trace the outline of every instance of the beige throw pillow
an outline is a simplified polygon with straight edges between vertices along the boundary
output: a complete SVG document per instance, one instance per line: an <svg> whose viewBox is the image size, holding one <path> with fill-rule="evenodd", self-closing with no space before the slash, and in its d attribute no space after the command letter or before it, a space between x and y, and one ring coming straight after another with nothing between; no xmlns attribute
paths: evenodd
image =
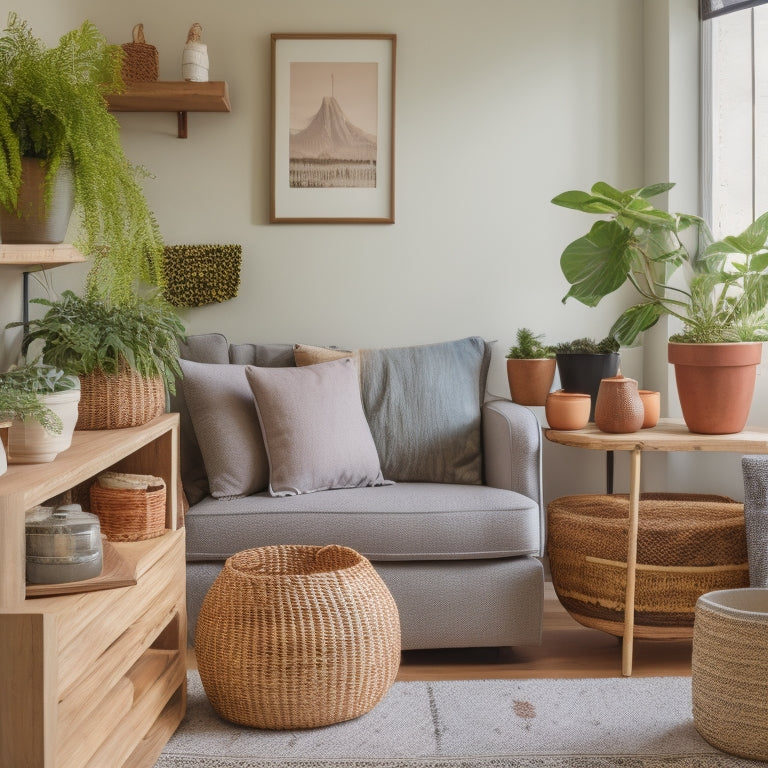
<svg viewBox="0 0 768 768"><path fill-rule="evenodd" d="M382 476L379 459L362 407L356 369L351 359L346 357L338 360L298 368L264 368L246 366L246 376L253 393L268 457L270 477L268 490L272 496L286 496L332 489L351 488L389 484Z"/></svg>

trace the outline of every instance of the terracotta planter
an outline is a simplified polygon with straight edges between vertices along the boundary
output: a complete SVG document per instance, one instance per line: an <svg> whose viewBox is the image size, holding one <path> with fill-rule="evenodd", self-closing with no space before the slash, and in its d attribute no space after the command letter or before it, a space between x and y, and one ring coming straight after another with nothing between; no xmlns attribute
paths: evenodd
<svg viewBox="0 0 768 768"><path fill-rule="evenodd" d="M762 342L707 344L687 344L669 342L668 347L668 360L674 365L678 393L685 422L691 432L705 434L730 434L740 432L745 426L753 398L757 368L761 360Z"/></svg>
<svg viewBox="0 0 768 768"><path fill-rule="evenodd" d="M638 391L636 380L619 375L603 379L600 384L595 409L595 424L601 431L611 433L631 433L640 429L644 418L644 411L643 404Z"/></svg>
<svg viewBox="0 0 768 768"><path fill-rule="evenodd" d="M648 390L639 390L639 394L643 405L644 413L644 419L641 428L646 429L656 426L660 417L660 392Z"/></svg>
<svg viewBox="0 0 768 768"><path fill-rule="evenodd" d="M546 399L551 389L556 369L556 359L507 359L507 372L511 398L515 402L522 405L533 406L545 405Z"/></svg>
<svg viewBox="0 0 768 768"><path fill-rule="evenodd" d="M558 430L574 430L583 428L588 425L591 405L591 399L589 395L584 393L570 393L559 390L549 394L546 399L545 414L549 427Z"/></svg>
<svg viewBox="0 0 768 768"><path fill-rule="evenodd" d="M19 215L0 206L0 234L4 243L28 244L49 243L61 243L65 238L74 203L74 187L72 174L69 169L61 168L55 178L49 205L45 205L43 188L46 168L37 158L22 157L22 178L18 201Z"/></svg>
<svg viewBox="0 0 768 768"><path fill-rule="evenodd" d="M591 407L588 421L594 421L596 401L601 379L615 376L618 372L620 360L619 353L611 353L560 353L556 355L557 368L559 372L562 389L567 392L589 394L591 398Z"/></svg>

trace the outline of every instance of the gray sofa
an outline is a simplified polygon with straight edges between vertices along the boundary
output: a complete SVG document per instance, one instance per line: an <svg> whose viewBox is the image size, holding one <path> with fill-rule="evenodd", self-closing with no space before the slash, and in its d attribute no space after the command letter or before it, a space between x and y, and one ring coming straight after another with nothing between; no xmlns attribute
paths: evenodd
<svg viewBox="0 0 768 768"><path fill-rule="evenodd" d="M275 544L343 544L368 556L391 591L401 614L402 649L525 645L540 644L543 605L543 506L541 498L541 430L533 412L503 399L484 400L491 345L476 337L435 345L349 352L284 344L231 344L220 334L189 336L181 351L185 376L170 404L181 418L181 474L189 509L186 514L188 618L191 642L201 602L227 557L242 549ZM298 439L277 457L277 442L297 428L299 436L345 385L326 393L295 421L283 410L291 392L300 394L293 407L303 411L307 401L294 386L326 370L346 377L350 357L355 361L356 394L381 465L377 479L361 480L342 475L339 489L296 492L275 496L274 475L287 464L315 461L302 456L304 440ZM248 365L274 377L274 402L267 406L263 388L255 399ZM300 348L312 365L296 368ZM319 450L309 456L328 461L322 440ZM344 434L360 430L359 420L344 428ZM328 454L335 455L331 445L337 437L328 435Z"/></svg>

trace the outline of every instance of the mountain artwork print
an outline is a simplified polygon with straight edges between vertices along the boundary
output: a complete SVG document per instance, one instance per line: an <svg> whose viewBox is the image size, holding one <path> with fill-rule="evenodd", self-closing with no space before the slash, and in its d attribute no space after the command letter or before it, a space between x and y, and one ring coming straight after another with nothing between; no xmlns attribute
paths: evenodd
<svg viewBox="0 0 768 768"><path fill-rule="evenodd" d="M378 86L378 64L373 62L290 62L289 184L290 188L375 188L377 164Z"/></svg>

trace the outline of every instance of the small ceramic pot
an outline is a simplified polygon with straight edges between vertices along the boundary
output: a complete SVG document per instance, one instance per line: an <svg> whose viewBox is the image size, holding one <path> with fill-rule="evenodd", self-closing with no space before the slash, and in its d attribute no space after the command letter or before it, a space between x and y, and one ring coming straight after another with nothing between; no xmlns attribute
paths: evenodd
<svg viewBox="0 0 768 768"><path fill-rule="evenodd" d="M545 414L547 422L550 428L558 430L574 430L583 428L588 425L591 405L591 398L589 394L579 393L569 393L562 390L558 390L547 395L545 406Z"/></svg>
<svg viewBox="0 0 768 768"><path fill-rule="evenodd" d="M602 379L599 388L595 410L595 424L601 431L611 433L631 433L640 429L644 419L644 413L643 404L640 398L636 380L619 375Z"/></svg>
<svg viewBox="0 0 768 768"><path fill-rule="evenodd" d="M640 398L643 404L644 418L641 427L643 429L651 428L657 425L660 415L660 392L648 390L639 390Z"/></svg>

